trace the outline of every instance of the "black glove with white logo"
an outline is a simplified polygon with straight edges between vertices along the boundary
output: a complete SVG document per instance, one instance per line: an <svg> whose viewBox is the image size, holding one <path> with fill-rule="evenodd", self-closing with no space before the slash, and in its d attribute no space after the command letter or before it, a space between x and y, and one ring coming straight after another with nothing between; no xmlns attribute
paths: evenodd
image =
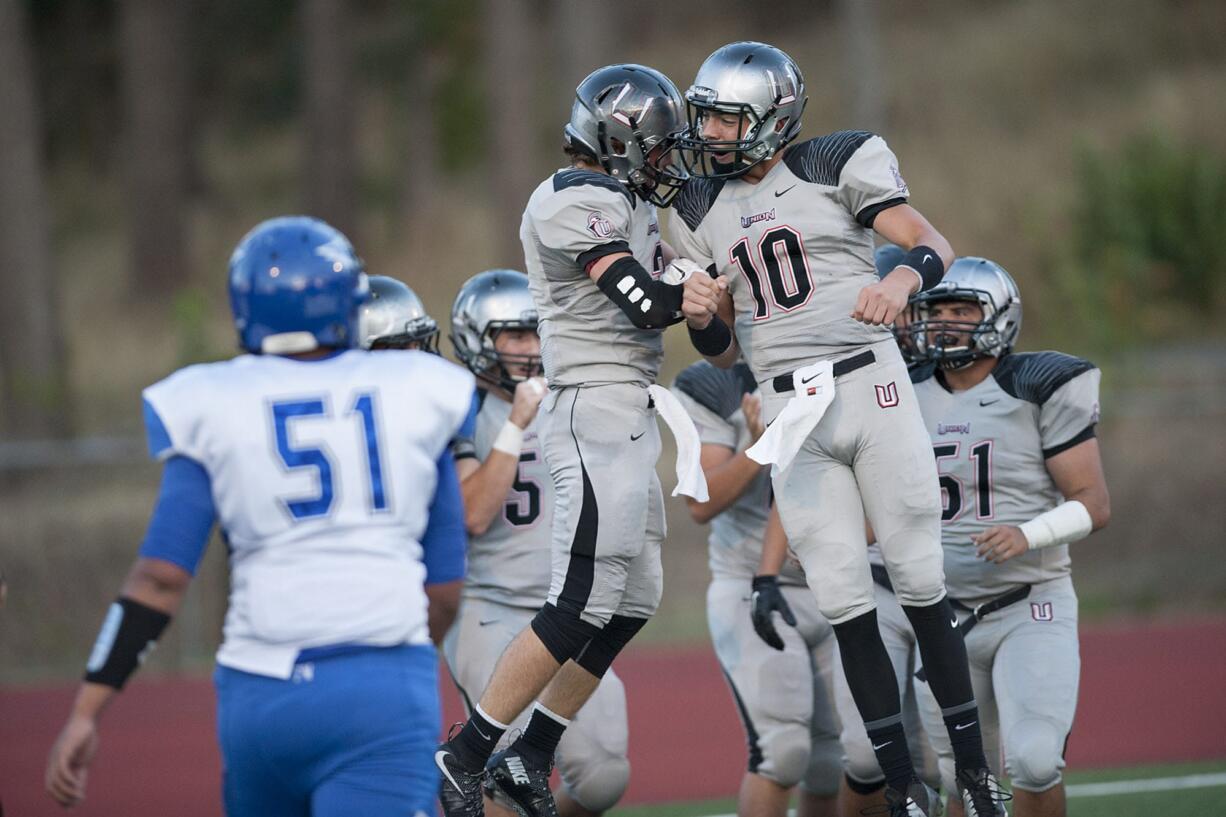
<svg viewBox="0 0 1226 817"><path fill-rule="evenodd" d="M776 575L759 575L752 578L751 617L754 630L763 641L776 650L782 651L786 647L776 628L771 614L777 612L787 624L795 627L797 622L795 617L783 595Z"/></svg>

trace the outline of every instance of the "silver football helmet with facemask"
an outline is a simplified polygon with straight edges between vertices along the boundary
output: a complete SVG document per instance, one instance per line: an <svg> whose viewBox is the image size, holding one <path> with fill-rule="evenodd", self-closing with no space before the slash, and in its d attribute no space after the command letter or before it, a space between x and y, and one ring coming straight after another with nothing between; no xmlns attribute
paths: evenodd
<svg viewBox="0 0 1226 817"><path fill-rule="evenodd" d="M796 63L782 50L760 42L745 41L729 44L712 53L701 66L692 85L685 93L689 128L681 143L681 154L687 170L693 175L708 178L731 178L741 175L755 165L773 157L800 133L802 115L807 101L802 73ZM704 128L713 116L737 116L739 138L715 140L704 136Z"/></svg>
<svg viewBox="0 0 1226 817"><path fill-rule="evenodd" d="M452 307L450 338L456 355L477 378L512 393L519 382L542 373L540 354L528 355L499 353L494 342L499 332L510 329L537 332L538 314L530 292L528 278L524 273L507 269L495 269L479 273L468 280L461 288Z"/></svg>
<svg viewBox="0 0 1226 817"><path fill-rule="evenodd" d="M622 182L643 199L658 206L667 207L688 177L678 161L676 143L685 127L684 103L676 86L659 71L636 64L617 64L598 69L585 78L577 88L570 119L563 132L569 147L589 156L612 177Z"/></svg>
<svg viewBox="0 0 1226 817"><path fill-rule="evenodd" d="M1003 356L1011 351L1016 342L1022 324L1022 303L1017 285L1007 271L995 262L979 257L960 257L950 266L941 282L930 290L915 294L910 301L910 321L906 333L917 361L934 363L942 369L962 369L978 358ZM932 309L935 304L950 301L965 301L979 304L983 313L979 321L959 321L932 318Z"/></svg>
<svg viewBox="0 0 1226 817"><path fill-rule="evenodd" d="M370 296L359 310L359 343L362 349L417 349L439 355L438 343L439 328L437 323L427 312L419 296L403 282L387 276L369 276Z"/></svg>

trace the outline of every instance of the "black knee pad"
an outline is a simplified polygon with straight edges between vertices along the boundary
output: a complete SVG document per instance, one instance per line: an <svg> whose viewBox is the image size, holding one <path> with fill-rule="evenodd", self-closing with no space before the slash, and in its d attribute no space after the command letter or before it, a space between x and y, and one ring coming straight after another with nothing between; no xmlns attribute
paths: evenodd
<svg viewBox="0 0 1226 817"><path fill-rule="evenodd" d="M531 621L532 629L558 663L562 664L580 654L594 637L600 633L597 627L580 619L578 615L564 612L551 603L546 603Z"/></svg>
<svg viewBox="0 0 1226 817"><path fill-rule="evenodd" d="M602 678L620 652L647 622L647 619L613 615L608 623L591 640L583 651L575 659L579 665L596 677Z"/></svg>
<svg viewBox="0 0 1226 817"><path fill-rule="evenodd" d="M878 781L870 783L863 783L858 781L846 774L844 774L845 779L850 790L858 795L865 796L871 795L883 789L886 783L884 778Z"/></svg>

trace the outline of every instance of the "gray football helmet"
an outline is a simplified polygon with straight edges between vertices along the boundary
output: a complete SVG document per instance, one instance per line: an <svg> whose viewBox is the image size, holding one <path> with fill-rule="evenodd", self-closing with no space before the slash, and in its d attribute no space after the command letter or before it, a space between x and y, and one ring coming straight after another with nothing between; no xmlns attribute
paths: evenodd
<svg viewBox="0 0 1226 817"><path fill-rule="evenodd" d="M654 69L634 64L618 64L597 69L582 81L577 88L570 119L564 130L565 139L572 148L589 155L612 177L622 182L643 199L661 207L667 207L689 175L681 167L675 146L685 127L684 103L677 88L665 75Z"/></svg>
<svg viewBox="0 0 1226 817"><path fill-rule="evenodd" d="M528 278L524 273L507 269L494 269L475 274L461 288L452 306L450 339L457 357L480 379L510 392L523 380L541 374L541 359L539 355L504 354L497 351L494 341L499 331L510 329L537 331L538 315L529 287Z"/></svg>
<svg viewBox="0 0 1226 817"><path fill-rule="evenodd" d="M753 166L774 156L800 133L802 115L807 101L802 73L796 63L780 49L760 42L745 41L728 44L711 54L701 66L692 86L685 92L689 128L681 142L681 154L687 170L693 175L708 178L729 178L741 175ZM739 118L741 138L718 140L704 138L703 129L709 117L731 113Z"/></svg>
<svg viewBox="0 0 1226 817"><path fill-rule="evenodd" d="M907 337L914 348L915 360L934 363L943 369L959 369L982 357L1000 357L1010 352L1015 344L1022 324L1022 303L1017 285L1004 268L988 259L968 256L957 258L938 285L931 289L912 296ZM972 301L979 304L984 312L979 322L931 319L931 305L952 300Z"/></svg>
<svg viewBox="0 0 1226 817"><path fill-rule="evenodd" d="M416 349L439 354L438 342L439 328L437 323L427 312L419 296L408 286L399 280L386 276L369 276L370 297L359 309L359 342L362 349Z"/></svg>

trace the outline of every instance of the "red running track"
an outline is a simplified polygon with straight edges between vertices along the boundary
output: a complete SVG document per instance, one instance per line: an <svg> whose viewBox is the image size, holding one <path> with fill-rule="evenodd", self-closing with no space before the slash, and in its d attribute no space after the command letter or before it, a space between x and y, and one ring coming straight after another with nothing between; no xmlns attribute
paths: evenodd
<svg viewBox="0 0 1226 817"><path fill-rule="evenodd" d="M1068 748L1071 767L1091 768L1221 758L1226 754L1226 619L1169 624L1097 626L1082 629L1083 674L1077 722ZM727 690L711 652L698 646L679 649L644 648L631 650L616 665L628 689L633 772L626 803L733 797L743 769L744 739ZM219 792L220 766L214 731L214 696L208 680L172 678L139 680L115 702L103 725L101 750L91 772L89 800L73 813L88 817L130 817L134 815L214 816L221 813ZM8 817L63 814L41 791L44 760L73 696L72 687L0 690L0 800ZM445 689L448 719L459 719L459 706L451 688Z"/></svg>

